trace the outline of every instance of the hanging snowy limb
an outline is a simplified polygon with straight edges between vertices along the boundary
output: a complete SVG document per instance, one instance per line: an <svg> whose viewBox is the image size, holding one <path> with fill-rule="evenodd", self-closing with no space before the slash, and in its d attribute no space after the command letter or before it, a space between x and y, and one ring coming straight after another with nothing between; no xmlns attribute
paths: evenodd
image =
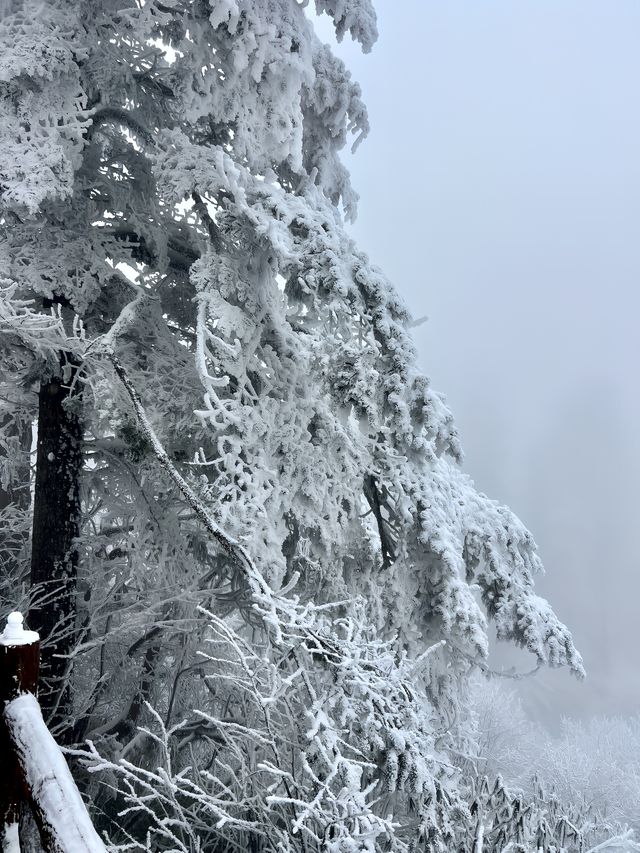
<svg viewBox="0 0 640 853"><path fill-rule="evenodd" d="M138 393L131 381L126 370L115 353L107 347L102 347L102 353L111 363L129 398L136 414L142 433L149 443L158 462L183 495L188 504L223 551L242 572L246 580L256 607L260 613L265 625L276 644L280 644L282 638L280 622L277 612L273 592L242 545L225 533L214 520L206 506L180 473L170 459L151 424Z"/></svg>
<svg viewBox="0 0 640 853"><path fill-rule="evenodd" d="M492 678L502 678L516 680L522 680L533 677L540 671L541 663L526 672L519 672L507 670L503 671L496 670L489 667L481 661L469 659L485 676Z"/></svg>
<svg viewBox="0 0 640 853"><path fill-rule="evenodd" d="M69 339L61 315L52 309L50 313L45 313L34 310L35 299L24 298L23 291L15 281L8 279L0 279L0 336L13 340L13 346L21 346L47 360L58 358L58 353L63 349L68 350L80 341L76 338Z"/></svg>
<svg viewBox="0 0 640 853"><path fill-rule="evenodd" d="M286 624L288 634L292 631L298 642L302 641L309 651L325 661L328 667L342 667L345 662L343 649L329 634L311 629L305 623L304 614L309 613L309 608L299 608L296 600L287 600L284 596L288 590L282 589L279 595L275 594L242 545L224 532L211 516L206 506L179 472L167 454L149 420L139 395L117 355L107 346L102 345L98 351L109 360L122 383L136 413L142 432L149 443L158 462L183 495L188 504L226 555L240 568L250 590L255 605L258 610L267 629L276 645L281 645L283 641L283 630ZM412 698L412 692L406 683L401 686L408 697ZM287 618L284 625L279 615L280 610ZM364 663L365 668L371 668L373 664Z"/></svg>

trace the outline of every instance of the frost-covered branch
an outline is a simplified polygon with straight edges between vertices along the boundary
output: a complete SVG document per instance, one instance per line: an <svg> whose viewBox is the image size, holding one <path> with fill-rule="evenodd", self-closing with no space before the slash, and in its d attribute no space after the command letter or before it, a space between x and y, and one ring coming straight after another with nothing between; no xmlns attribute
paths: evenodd
<svg viewBox="0 0 640 853"><path fill-rule="evenodd" d="M242 545L227 535L216 523L205 505L173 464L158 438L147 416L139 396L119 358L112 351L104 350L105 354L113 366L133 406L142 431L150 445L158 462L183 495L188 504L223 551L242 571L249 587L256 607L260 610L263 619L277 645L281 639L280 628L273 597L273 593Z"/></svg>

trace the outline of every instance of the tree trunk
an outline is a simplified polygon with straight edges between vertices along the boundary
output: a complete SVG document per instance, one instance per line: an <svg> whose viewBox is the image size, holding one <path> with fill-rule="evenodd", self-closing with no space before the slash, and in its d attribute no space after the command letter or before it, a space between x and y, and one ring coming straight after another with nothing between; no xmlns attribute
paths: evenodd
<svg viewBox="0 0 640 853"><path fill-rule="evenodd" d="M79 383L72 389L79 365L67 360L67 375L54 377L42 382L39 395L37 455L33 521L31 575L32 601L29 619L30 627L40 633L42 642L41 683L40 700L45 718L58 737L64 739L64 731L71 731L69 725L72 697L68 673L68 655L74 647L76 636L76 613L75 592L78 556L75 540L79 534L80 514L79 477L82 465L82 434Z"/></svg>

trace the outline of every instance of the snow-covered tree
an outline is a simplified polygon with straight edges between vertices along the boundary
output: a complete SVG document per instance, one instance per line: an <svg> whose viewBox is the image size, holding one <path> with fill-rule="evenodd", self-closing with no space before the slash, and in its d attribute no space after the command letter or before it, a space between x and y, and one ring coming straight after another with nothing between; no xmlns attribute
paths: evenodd
<svg viewBox="0 0 640 853"><path fill-rule="evenodd" d="M480 822L483 828L483 850L500 852L508 841L524 841L546 850L561 847L571 851L640 849L632 834L639 830L640 722L638 718L594 718L587 721L563 719L560 733L555 734L528 718L513 681L506 678L476 676L470 679L462 704L462 713L457 723L450 754L461 769L467 784L467 797L476 820L466 824L467 850Z"/></svg>
<svg viewBox="0 0 640 853"><path fill-rule="evenodd" d="M455 783L439 742L455 711L457 683L488 654L487 617L495 621L499 637L526 647L541 662L583 670L569 633L533 588L540 565L531 535L510 511L477 492L460 467L461 451L450 410L418 369L408 329L412 320L396 292L344 231L358 202L339 152L368 133L367 113L345 65L316 36L308 3L287 0L10 0L0 6L1 204L0 344L5 369L0 390L1 517L9 532L0 545L8 574L1 593L12 609L29 596L32 625L45 635L46 708L55 733L71 742L91 737L103 753L145 763L155 739L137 731L154 709L166 730L187 726L175 759L204 773L222 726L252 714L250 748L230 745L225 786L255 789L248 810L267 809L266 788L248 777L267 740L293 751L286 772L270 758L269 795L283 827L295 799L292 826L316 821L305 843L337 850L345 838L396 838L399 845L444 829ZM316 13L332 16L338 38L348 33L368 52L377 36L370 0L315 0ZM37 421L38 440L33 507L28 502L30 425ZM386 818L413 811L420 817L400 834ZM297 766L304 779L296 795L282 793ZM202 658L213 633L225 650ZM294 729L304 713L315 715L307 733ZM376 812L382 787L389 813ZM24 533L33 518L30 550Z"/></svg>

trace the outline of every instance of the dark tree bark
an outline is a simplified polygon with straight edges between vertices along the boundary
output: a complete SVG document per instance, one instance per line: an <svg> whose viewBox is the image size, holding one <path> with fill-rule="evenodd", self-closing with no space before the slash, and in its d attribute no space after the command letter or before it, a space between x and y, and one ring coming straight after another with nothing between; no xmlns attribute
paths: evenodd
<svg viewBox="0 0 640 853"><path fill-rule="evenodd" d="M59 740L68 730L72 697L68 673L68 658L76 639L76 608L75 595L78 555L75 541L79 533L80 514L79 477L82 466L82 429L80 411L80 383L73 384L79 366L72 361L66 361L66 371L41 383L39 395L38 434L32 541L31 577L32 601L29 617L30 626L41 634L42 648L40 701L47 724L55 730Z"/></svg>
<svg viewBox="0 0 640 853"><path fill-rule="evenodd" d="M395 548L392 537L389 533L382 513L383 501L375 477L371 474L367 474L364 480L364 495L374 515L378 529L381 546L382 561L383 568L387 568L395 561Z"/></svg>

